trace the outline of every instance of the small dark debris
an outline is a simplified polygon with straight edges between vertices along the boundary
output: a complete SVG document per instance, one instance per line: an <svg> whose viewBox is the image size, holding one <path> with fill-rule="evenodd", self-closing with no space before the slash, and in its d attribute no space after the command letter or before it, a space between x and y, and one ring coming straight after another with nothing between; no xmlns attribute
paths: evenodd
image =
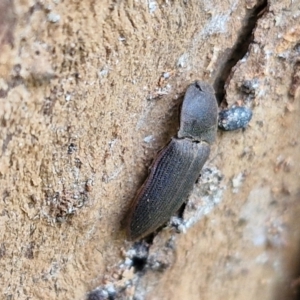
<svg viewBox="0 0 300 300"><path fill-rule="evenodd" d="M79 158L75 158L75 165L79 170L81 168L82 164L81 160Z"/></svg>
<svg viewBox="0 0 300 300"><path fill-rule="evenodd" d="M135 269L137 271L142 271L145 267L147 263L149 247L150 246L145 243L141 242L138 242L134 244L135 254L132 258L132 265Z"/></svg>
<svg viewBox="0 0 300 300"><path fill-rule="evenodd" d="M97 289L89 293L87 297L87 300L104 300L109 299L109 295L107 291L100 288Z"/></svg>
<svg viewBox="0 0 300 300"><path fill-rule="evenodd" d="M13 71L14 71L16 75L20 75L20 72L22 68L21 64L15 64L13 67Z"/></svg>
<svg viewBox="0 0 300 300"><path fill-rule="evenodd" d="M13 134L7 134L4 140L3 141L2 149L2 153L5 153L6 150L10 141L12 140Z"/></svg>
<svg viewBox="0 0 300 300"><path fill-rule="evenodd" d="M0 2L0 49L4 44L8 44L12 46L14 45L14 33L17 19L16 17L14 5L14 1L7 0L3 0L1 1Z"/></svg>
<svg viewBox="0 0 300 300"><path fill-rule="evenodd" d="M26 250L24 254L25 257L29 259L33 259L34 257L34 253L33 251L35 247L35 243L34 242L30 242L26 249Z"/></svg>
<svg viewBox="0 0 300 300"><path fill-rule="evenodd" d="M171 238L172 239L170 239L167 241L165 247L166 245L166 248L173 250L175 250L175 240Z"/></svg>
<svg viewBox="0 0 300 300"><path fill-rule="evenodd" d="M0 259L6 255L6 250L5 243L1 243L0 248Z"/></svg>
<svg viewBox="0 0 300 300"><path fill-rule="evenodd" d="M264 121L257 121L256 123L261 129L264 125Z"/></svg>
<svg viewBox="0 0 300 300"><path fill-rule="evenodd" d="M294 68L292 76L292 80L289 92L290 96L295 97L299 90L300 82L300 62L299 62L294 65Z"/></svg>
<svg viewBox="0 0 300 300"><path fill-rule="evenodd" d="M22 78L20 75L17 75L13 77L12 78L12 79L9 84L10 89L11 88L14 88L25 83L24 82L23 76Z"/></svg>
<svg viewBox="0 0 300 300"><path fill-rule="evenodd" d="M93 188L93 183L91 179L90 179L86 181L85 187L85 191L87 192L91 192Z"/></svg>
<svg viewBox="0 0 300 300"><path fill-rule="evenodd" d="M50 116L52 113L55 103L57 99L56 95L56 91L52 91L50 97L46 97L43 106L43 114L46 115Z"/></svg>
<svg viewBox="0 0 300 300"><path fill-rule="evenodd" d="M295 51L300 54L300 43L297 43L294 48Z"/></svg>
<svg viewBox="0 0 300 300"><path fill-rule="evenodd" d="M221 111L219 114L218 125L220 129L227 131L231 131L239 129L244 128L247 126L250 121L252 117L252 112L249 108L242 106L244 107L238 106L234 106L230 108L231 109Z"/></svg>
<svg viewBox="0 0 300 300"><path fill-rule="evenodd" d="M245 80L242 84L240 88L242 92L246 93L247 94L255 95L255 94L257 87L258 89L259 83L258 79L253 79L251 80Z"/></svg>
<svg viewBox="0 0 300 300"><path fill-rule="evenodd" d="M0 90L0 98L6 98L8 94L8 88L7 90L1 89Z"/></svg>
<svg viewBox="0 0 300 300"><path fill-rule="evenodd" d="M2 195L2 199L5 204L6 202L6 197L7 199L10 195L10 192L9 191L5 189Z"/></svg>
<svg viewBox="0 0 300 300"><path fill-rule="evenodd" d="M116 298L116 292L114 286L110 285L102 288L98 288L89 293L87 297L87 300L115 300Z"/></svg>
<svg viewBox="0 0 300 300"><path fill-rule="evenodd" d="M71 154L77 151L77 147L74 143L70 143L68 147L68 154Z"/></svg>

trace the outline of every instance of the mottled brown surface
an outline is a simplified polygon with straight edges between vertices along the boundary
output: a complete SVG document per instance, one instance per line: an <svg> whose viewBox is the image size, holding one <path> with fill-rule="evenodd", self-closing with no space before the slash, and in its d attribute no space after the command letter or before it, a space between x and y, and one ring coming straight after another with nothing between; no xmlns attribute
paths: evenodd
<svg viewBox="0 0 300 300"><path fill-rule="evenodd" d="M136 191L147 175L147 169L156 153L178 129L177 110L187 85L196 78L213 83L219 75L218 66L223 64L240 34L251 8L255 7L256 1L157 1L16 1L0 3L8 10L4 18L1 10L0 33L0 154L0 299L83 299L88 291L115 278L114 270L123 259L120 249L129 247L120 228L120 221ZM219 133L209 164L222 171L225 189L220 203L183 234L174 236L172 251L158 251L174 231L164 231L156 237L150 251L152 257L159 253L166 266L161 272L149 270L127 295L131 295L136 291L145 299L291 299L299 277L299 212L299 164L300 160L299 141L300 126L299 119L299 62L300 50L299 1L274 1L269 1L269 9L261 15L256 27L254 42L250 44L248 55L238 62L228 79L227 103L250 102L253 107L253 118L247 131ZM245 88L245 80L255 81L254 89ZM162 79L162 72L170 72L170 79ZM197 186L191 198L197 198Z"/></svg>

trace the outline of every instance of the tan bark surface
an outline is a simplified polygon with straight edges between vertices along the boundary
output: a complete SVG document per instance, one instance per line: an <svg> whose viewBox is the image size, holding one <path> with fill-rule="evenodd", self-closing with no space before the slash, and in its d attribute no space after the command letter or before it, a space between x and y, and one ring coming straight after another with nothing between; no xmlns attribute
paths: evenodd
<svg viewBox="0 0 300 300"><path fill-rule="evenodd" d="M299 136L300 132L300 0L263 2L230 0L222 1L68 1L0 0L0 284L0 299L85 299L89 291L98 287L98 299L104 299L109 293L120 299L292 299L298 289L300 230L299 224L300 166ZM127 242L120 222L137 190L147 176L147 169L157 153L178 130L178 109L187 86L196 78L207 81L215 86L222 107L236 103L249 105L253 110L253 117L248 128L234 132L219 132L204 173L196 185L184 212L180 235L170 226L156 235L151 245L140 246L145 263L141 272L130 266L138 252L131 242ZM247 42L249 28L254 28L254 40ZM222 84L225 79L226 96L223 100Z"/></svg>

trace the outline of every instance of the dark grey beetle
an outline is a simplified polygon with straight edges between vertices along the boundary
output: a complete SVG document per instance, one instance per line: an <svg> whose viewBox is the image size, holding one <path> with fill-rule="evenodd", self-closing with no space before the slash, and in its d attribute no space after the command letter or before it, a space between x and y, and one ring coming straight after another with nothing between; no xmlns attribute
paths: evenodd
<svg viewBox="0 0 300 300"><path fill-rule="evenodd" d="M200 172L210 153L210 146L215 139L216 135L218 110L217 103L212 86L204 82L196 81L188 87L183 101L180 118L180 127L177 137L173 137L167 146L159 152L151 168L149 176L137 194L129 210L127 222L127 233L129 238L133 240L144 237L149 234L168 221L171 216L178 210L187 198L192 189L194 184L199 176Z"/></svg>

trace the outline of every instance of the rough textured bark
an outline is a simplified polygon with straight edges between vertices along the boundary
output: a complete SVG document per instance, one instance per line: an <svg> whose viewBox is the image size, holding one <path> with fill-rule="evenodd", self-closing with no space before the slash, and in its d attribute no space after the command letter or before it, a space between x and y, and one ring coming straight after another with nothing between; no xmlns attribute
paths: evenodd
<svg viewBox="0 0 300 300"><path fill-rule="evenodd" d="M300 1L241 1L237 0L219 1L65 1L1 0L0 5L0 198L0 294L2 299L85 299L89 291L99 287L95 294L100 299L110 294L119 299L255 299L290 299L295 296L299 285L300 203L299 167L300 39ZM178 109L185 89L195 78L213 83L222 108L237 103L253 107L253 120L245 131L219 133L208 163L182 214L183 220L174 219L180 234L170 226L158 233L151 242L136 245L126 242L120 221L135 194L147 175L147 168L156 154L178 130Z"/></svg>

